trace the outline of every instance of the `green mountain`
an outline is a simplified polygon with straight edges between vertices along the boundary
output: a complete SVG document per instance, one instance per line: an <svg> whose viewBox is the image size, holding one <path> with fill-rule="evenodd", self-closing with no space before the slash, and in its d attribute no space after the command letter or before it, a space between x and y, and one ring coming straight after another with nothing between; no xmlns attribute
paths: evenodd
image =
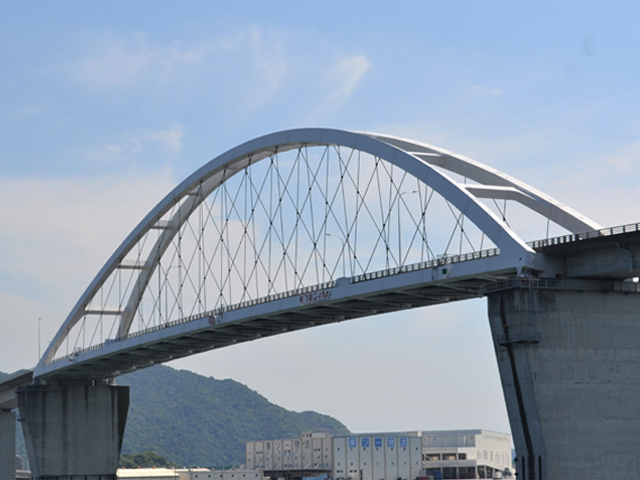
<svg viewBox="0 0 640 480"><path fill-rule="evenodd" d="M292 412L269 402L266 398L242 384L229 379L221 380L202 376L189 371L159 365L116 378L119 385L130 385L130 403L123 443L122 454L136 454L151 451L178 465L197 466L239 465L245 463L245 441L299 437L303 431L324 431L334 434L342 434L350 432L342 423L332 417L314 412ZM22 436L18 435L18 454L24 454L24 444ZM0 379L8 375L0 372Z"/></svg>
<svg viewBox="0 0 640 480"><path fill-rule="evenodd" d="M349 433L342 423L331 417L313 412L292 412L271 403L264 397L244 385L230 379L220 380L165 366L155 366L117 378L117 384L130 385L131 400L123 444L122 454L131 454L152 451L177 464L194 466L239 465L245 463L245 441L299 437L303 431L325 431L331 433Z"/></svg>

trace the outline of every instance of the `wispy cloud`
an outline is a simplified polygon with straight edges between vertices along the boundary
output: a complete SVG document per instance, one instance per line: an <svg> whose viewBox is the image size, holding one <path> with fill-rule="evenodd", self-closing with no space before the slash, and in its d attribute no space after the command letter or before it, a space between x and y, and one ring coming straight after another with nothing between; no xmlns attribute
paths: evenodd
<svg viewBox="0 0 640 480"><path fill-rule="evenodd" d="M182 150L182 140L185 130L182 125L174 125L165 129L146 131L127 132L123 134L113 142L99 145L79 150L79 153L90 161L106 164L129 162L135 164L139 162L143 156L150 152L159 152L171 160Z"/></svg>
<svg viewBox="0 0 640 480"><path fill-rule="evenodd" d="M30 359L36 364L37 350L35 339L36 318L43 317L42 332L43 344L52 337L83 290L118 245L143 217L174 185L169 169L161 169L154 172L135 173L117 177L83 177L44 179L25 177L0 178L0 201L4 207L0 213L0 249L3 253L0 263L0 301L3 313L3 334L0 339L0 348L4 372L31 366L24 362Z"/></svg>
<svg viewBox="0 0 640 480"><path fill-rule="evenodd" d="M201 102L205 99L213 97L225 102L232 98L245 109L253 109L269 101L281 88L289 72L289 62L287 58L287 37L280 32L251 25L222 35L204 36L194 39L162 42L144 33L99 35L87 34L84 39L86 47L81 54L62 69L64 76L72 82L89 89L141 92L145 95L160 91L162 95L157 97L164 99L167 91L173 97Z"/></svg>
<svg viewBox="0 0 640 480"><path fill-rule="evenodd" d="M275 93L282 85L288 71L288 63L284 51L283 41L277 34L266 35L262 30L255 26L252 26L246 30L246 34L251 50L255 67L255 79L260 88L256 89L251 97L254 103L259 104L263 103L272 97Z"/></svg>
<svg viewBox="0 0 640 480"><path fill-rule="evenodd" d="M338 83L338 87L331 96L331 100L339 104L348 99L358 86L363 76L370 69L370 63L365 55L359 55L341 60L330 74Z"/></svg>
<svg viewBox="0 0 640 480"><path fill-rule="evenodd" d="M361 84L362 79L371 66L369 59L364 55L357 55L345 58L336 63L326 74L326 79L331 88L326 97L321 100L321 104L314 112L309 120L313 123L322 119L337 109L349 99Z"/></svg>
<svg viewBox="0 0 640 480"><path fill-rule="evenodd" d="M598 169L617 174L621 176L627 176L636 185L640 176L640 141L636 141L620 146L612 152L605 154L599 163L604 168Z"/></svg>
<svg viewBox="0 0 640 480"><path fill-rule="evenodd" d="M0 124L7 122L13 122L31 119L40 115L45 112L49 107L49 103L46 99L41 101L31 101L20 106L12 110L5 110L0 113Z"/></svg>
<svg viewBox="0 0 640 480"><path fill-rule="evenodd" d="M168 151L178 154L182 147L182 138L184 134L184 127L177 125L168 129L155 132L149 134L145 137L150 140L155 140L163 144Z"/></svg>
<svg viewBox="0 0 640 480"><path fill-rule="evenodd" d="M468 89L468 93L473 96L478 96L476 97L485 96L495 96L493 97L501 96L504 92L497 87L489 88L477 85L475 85Z"/></svg>
<svg viewBox="0 0 640 480"><path fill-rule="evenodd" d="M598 50L598 46L595 37L589 35L584 38L583 43L583 52L587 55L591 57L597 56Z"/></svg>
<svg viewBox="0 0 640 480"><path fill-rule="evenodd" d="M171 173L168 169L159 169L155 173L145 172L116 177L85 177L42 179L25 177L0 178L0 201L6 206L1 216L0 241L10 241L9 250L20 250L21 255L5 255L2 267L14 272L33 270L34 277L51 281L60 276L74 276L70 266L86 271L85 261L74 261L64 267L68 254L77 260L85 254L97 254L97 259L92 259L91 263L105 261L105 247L114 248L125 235L161 197L169 191L172 184ZM13 267L13 259L19 258L21 262ZM31 192L27 196L20 192Z"/></svg>
<svg viewBox="0 0 640 480"><path fill-rule="evenodd" d="M136 33L132 39L122 38L91 38L87 39L88 47L84 56L70 66L71 74L84 84L94 87L112 87L133 86L151 78L157 81L169 81L182 74L185 68L194 67L203 61L206 51L200 46L193 46L177 41L165 45L154 43L145 34Z"/></svg>
<svg viewBox="0 0 640 480"><path fill-rule="evenodd" d="M563 167L555 167L558 171L551 177L555 189L561 190L571 199L573 206L578 206L582 210L604 226L614 226L638 222L638 211L637 200L640 196L640 161L640 141L633 141L611 150L596 154L592 153L581 162L572 162Z"/></svg>

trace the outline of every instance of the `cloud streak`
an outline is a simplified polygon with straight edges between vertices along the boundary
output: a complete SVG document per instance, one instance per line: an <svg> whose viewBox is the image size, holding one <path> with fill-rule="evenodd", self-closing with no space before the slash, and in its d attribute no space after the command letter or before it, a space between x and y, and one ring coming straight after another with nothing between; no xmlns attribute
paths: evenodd
<svg viewBox="0 0 640 480"><path fill-rule="evenodd" d="M485 87L477 85L471 87L468 91L470 95L478 97L483 97L490 96L497 97L503 94L502 90L496 87L490 88Z"/></svg>
<svg viewBox="0 0 640 480"><path fill-rule="evenodd" d="M269 100L279 89L282 85L288 72L289 66L284 51L284 47L281 39L277 35L266 36L257 26L252 26L246 30L246 35L252 52L255 71L254 75L258 83L261 87L256 90L255 94L251 96L254 104L259 105Z"/></svg>
<svg viewBox="0 0 640 480"><path fill-rule="evenodd" d="M371 66L369 59L364 55L357 55L344 58L332 66L332 68L324 75L331 89L325 97L320 100L321 104L314 112L307 121L311 123L315 123L321 120L340 108L354 93L361 84L363 78Z"/></svg>
<svg viewBox="0 0 640 480"><path fill-rule="evenodd" d="M363 76L369 69L371 65L366 56L362 55L359 55L347 58L340 61L331 73L330 77L337 79L338 87L331 96L330 100L339 104L347 100L353 93L359 85Z"/></svg>
<svg viewBox="0 0 640 480"><path fill-rule="evenodd" d="M149 133L146 137L148 140L157 141L163 145L167 151L177 154L182 150L182 138L184 134L184 127L180 125L175 125L165 130Z"/></svg>
<svg viewBox="0 0 640 480"><path fill-rule="evenodd" d="M151 173L147 172L118 177L41 179L28 177L0 178L0 200L4 207L0 214L0 248L3 253L0 265L0 300L3 310L3 334L0 340L0 360L3 372L28 367L24 358L33 358L35 364L37 348L33 340L33 323L37 317L43 317L43 339L50 339L61 324L82 291L122 240L140 220L174 185L170 173L167 169Z"/></svg>
<svg viewBox="0 0 640 480"><path fill-rule="evenodd" d="M89 89L125 91L139 91L146 88L147 95L159 88L163 91L179 88L178 97L194 97L196 91L205 97L212 96L226 98L233 96L243 103L245 108L255 108L270 100L282 86L289 72L285 38L277 32L251 25L226 35L204 36L191 41L176 40L163 43L144 33L99 35L87 34L84 39L87 46L83 53L63 69L65 76L73 82Z"/></svg>
<svg viewBox="0 0 640 480"><path fill-rule="evenodd" d="M163 157L171 159L180 154L183 146L182 141L186 128L177 124L164 129L136 132L128 132L121 134L115 142L107 143L92 147L78 149L78 153L94 164L120 164L127 163L132 167L139 165L144 157L151 152L160 152Z"/></svg>
<svg viewBox="0 0 640 480"><path fill-rule="evenodd" d="M87 39L89 46L88 50L84 56L72 64L70 70L71 75L84 85L100 88L136 86L150 79L162 82L167 82L175 79L187 68L192 68L202 63L205 56L205 50L200 46L188 46L181 42L176 41L166 45L154 44L146 34L136 33L133 39L114 39L110 38L97 41L91 38Z"/></svg>

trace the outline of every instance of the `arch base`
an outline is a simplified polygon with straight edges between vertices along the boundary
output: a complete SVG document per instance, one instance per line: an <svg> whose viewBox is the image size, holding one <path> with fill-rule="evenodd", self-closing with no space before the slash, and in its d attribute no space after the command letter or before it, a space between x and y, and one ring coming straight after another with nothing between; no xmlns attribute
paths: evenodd
<svg viewBox="0 0 640 480"><path fill-rule="evenodd" d="M10 410L0 410L0 480L15 480L16 476L16 418L15 413Z"/></svg>
<svg viewBox="0 0 640 480"><path fill-rule="evenodd" d="M513 288L490 294L488 305L490 324L512 431L516 449L518 478L530 480L546 479L569 480L639 478L640 445L637 441L637 433L640 429L640 376L640 350L637 343L640 338L640 294L610 291L611 282L604 282L590 291L546 290L531 288Z"/></svg>
<svg viewBox="0 0 640 480"><path fill-rule="evenodd" d="M44 479L63 478L67 480L115 480L129 402L129 386L95 385L31 385L17 390L20 416L23 420L25 439L33 479Z"/></svg>

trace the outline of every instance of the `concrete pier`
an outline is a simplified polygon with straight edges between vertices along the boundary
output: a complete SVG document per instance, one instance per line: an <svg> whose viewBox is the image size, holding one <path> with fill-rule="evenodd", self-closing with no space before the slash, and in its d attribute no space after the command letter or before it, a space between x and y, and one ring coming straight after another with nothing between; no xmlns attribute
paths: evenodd
<svg viewBox="0 0 640 480"><path fill-rule="evenodd" d="M0 480L15 480L16 476L16 417L15 413L9 410L0 410Z"/></svg>
<svg viewBox="0 0 640 480"><path fill-rule="evenodd" d="M498 364L516 449L518 478L530 480L640 479L640 315L640 294L616 291L612 282L585 282L585 290L512 287L489 294L489 316Z"/></svg>
<svg viewBox="0 0 640 480"><path fill-rule="evenodd" d="M115 479L129 403L129 388L125 386L98 385L31 385L18 389L18 402L33 479L63 477L67 480L102 480Z"/></svg>

